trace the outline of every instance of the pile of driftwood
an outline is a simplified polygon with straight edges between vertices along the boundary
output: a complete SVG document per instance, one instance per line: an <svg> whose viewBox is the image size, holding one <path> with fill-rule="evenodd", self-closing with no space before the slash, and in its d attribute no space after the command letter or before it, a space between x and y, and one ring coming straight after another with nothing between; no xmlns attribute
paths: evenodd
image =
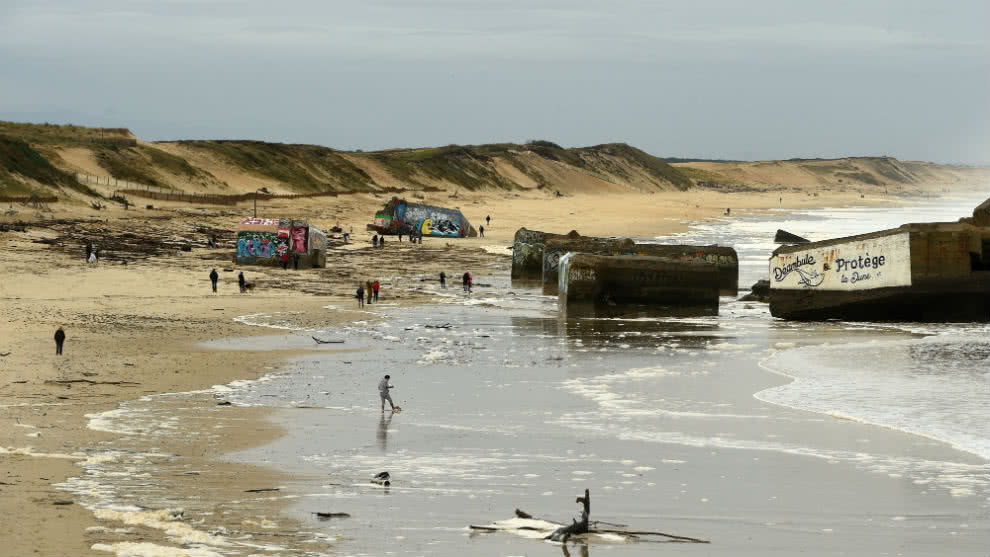
<svg viewBox="0 0 990 557"><path fill-rule="evenodd" d="M89 243L99 248L99 260L131 261L156 256L165 256L198 248L213 246L233 247L235 235L232 231L179 221L167 217L162 219L147 218L135 219L125 225L118 224L110 225L101 220L61 219L48 219L31 222L17 222L16 226L47 229L56 233L55 237L37 238L34 242L49 245L63 252L85 256L85 245ZM169 221L161 225L153 224L154 220ZM229 259L225 254L223 259Z"/></svg>
<svg viewBox="0 0 990 557"><path fill-rule="evenodd" d="M483 526L469 525L470 529L475 532L493 532L504 531L527 537L562 543L572 542L585 544L592 543L626 543L643 541L673 543L711 543L706 540L654 531L631 530L624 525L590 521L590 491L586 489L583 497L578 497L575 501L583 507L580 520L573 520L570 526L547 520L534 518L529 513L516 509L515 518L499 521Z"/></svg>

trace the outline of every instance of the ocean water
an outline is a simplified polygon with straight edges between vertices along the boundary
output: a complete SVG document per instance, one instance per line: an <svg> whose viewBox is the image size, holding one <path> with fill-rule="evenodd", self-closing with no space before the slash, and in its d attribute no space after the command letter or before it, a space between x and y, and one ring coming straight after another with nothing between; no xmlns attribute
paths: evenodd
<svg viewBox="0 0 990 557"><path fill-rule="evenodd" d="M486 286L471 295L409 280L434 294L436 303L423 307L367 306L368 318L343 327L309 329L293 325L293 313L246 315L242 323L271 329L272 336L218 341L215 347L232 350L311 348L313 335L345 341L295 358L262 380L214 387L209 392L153 397L92 417L92 427L149 437L113 457L97 459L75 488L92 508L147 513L126 500L129 483L146 462L166 466L153 450L155 436L175 434L178 414L198 397L222 398L236 406L268 406L288 434L272 444L232 455L231 459L278 468L295 478L276 495L245 497L244 502L289 501L289 514L303 523L309 536L304 550L286 545L263 554L356 555L555 555L579 552L515 532L476 533L467 528L511 517L515 508L562 523L579 514L573 498L590 488L593 519L711 540L712 544L597 543L583 550L628 555L682 554L715 555L985 555L990 543L990 392L988 326L965 324L790 323L770 318L766 306L722 298L719 316L694 318L560 318L553 298L509 284L507 268L475 279ZM913 221L949 221L967 215L980 200L951 198L900 209L830 209L728 219L699 225L670 242L733 244L740 256L740 285L764 278L777 227L815 240L882 229ZM229 538L184 537L198 549L229 555L258 552ZM384 373L392 375L393 397L404 411L381 413L375 385ZM176 501L145 488L142 496L187 509L209 530L210 516L191 501ZM314 512L347 512L348 518L319 521ZM382 470L391 473L388 489L369 481Z"/></svg>

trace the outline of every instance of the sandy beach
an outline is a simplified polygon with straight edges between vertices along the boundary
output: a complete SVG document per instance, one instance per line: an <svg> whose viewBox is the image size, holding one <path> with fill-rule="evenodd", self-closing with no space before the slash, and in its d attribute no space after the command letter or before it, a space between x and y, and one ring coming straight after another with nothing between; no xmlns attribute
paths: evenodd
<svg viewBox="0 0 990 557"><path fill-rule="evenodd" d="M575 195L564 197L462 194L456 199L427 193L425 202L459 206L475 224L492 217L484 238L453 240L427 238L421 247L392 241L385 249L372 250L363 227L386 198L362 194L322 200L275 201L258 208L259 214L307 218L325 230L336 224L354 231L352 244L331 251L326 269L300 271L236 266L231 263L236 222L253 210L250 204L218 210L155 202L155 209L94 211L81 205L54 204L50 213L19 206L1 221L25 223L27 232L0 232L7 262L0 275L3 320L0 327L0 511L6 518L5 550L13 555L74 555L139 554L140 544L173 545L177 536L173 521L145 518L129 524L123 515L95 515L75 502L64 482L79 475L106 447L128 447L127 435L94 429L92 417L152 395L197 391L236 380L252 379L281 370L293 358L327 354L336 349L315 345L280 347L265 336L264 350L227 350L203 343L272 334L270 328L252 326L234 318L292 312L291 326L324 330L370 317L357 311L351 294L357 283L372 277L383 281L383 302L394 308L408 308L433 300L431 292L416 287L420 279L432 281L441 269L454 276L467 269L479 276L505 274L512 235L520 227L563 233L575 229L586 235L655 237L685 231L690 223L723 216L726 208L739 217L770 209L911 204L911 199L846 192L827 194L765 192L732 194L688 191L649 194ZM210 527L256 534L304 531L299 514L272 514L272 502L245 498L245 490L283 486L292 480L276 468L251 465L221 457L229 453L262 447L283 435L283 427L267 420L270 409L219 406L215 391L187 399L195 402L175 413L184 418L168 427L189 435L160 435L150 447L134 440L131 455L147 450L157 464L146 482L176 499L208 500L217 510ZM127 252L113 242L127 231L151 240L177 239L192 246L191 252L172 249L149 256ZM92 237L107 256L95 265L85 264L82 238ZM67 335L65 354L56 357L52 335L62 325ZM256 288L244 295L236 291L236 272L242 269ZM220 293L211 295L207 275L212 267L222 271ZM219 249L206 248L203 227L221 231ZM129 500L141 508L140 493ZM565 502L572 493L558 493Z"/></svg>

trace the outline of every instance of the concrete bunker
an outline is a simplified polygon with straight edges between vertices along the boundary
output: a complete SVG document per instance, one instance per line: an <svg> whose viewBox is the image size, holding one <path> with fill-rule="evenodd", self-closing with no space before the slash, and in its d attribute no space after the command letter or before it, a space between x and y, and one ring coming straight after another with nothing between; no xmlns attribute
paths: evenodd
<svg viewBox="0 0 990 557"><path fill-rule="evenodd" d="M326 267L327 235L306 221L283 218L243 218L239 223L237 235L237 252L235 256L235 263L243 265L280 265L284 254L289 254L289 264L294 266L296 257L300 268Z"/></svg>
<svg viewBox="0 0 990 557"><path fill-rule="evenodd" d="M738 257L735 250L730 247L713 245L706 246L650 244L636 243L629 239L580 237L575 239L567 238L547 238L544 243L544 253L542 285L544 295L557 295L559 285L558 277L559 259L569 252L602 255L622 255L652 257L663 257L684 262L695 262L717 266L719 270L719 295L734 296L738 293Z"/></svg>
<svg viewBox="0 0 990 557"><path fill-rule="evenodd" d="M470 237L477 236L477 232L460 210L407 202L394 196L383 208L375 214L373 223L367 225L368 230L387 235L416 235L453 238Z"/></svg>
<svg viewBox="0 0 990 557"><path fill-rule="evenodd" d="M774 317L796 320L839 319L857 321L990 321L990 219L987 212L988 202L977 207L972 218L965 218L955 223L913 223L878 232L778 248L769 259L770 311Z"/></svg>
<svg viewBox="0 0 990 557"><path fill-rule="evenodd" d="M659 314L680 315L717 315L720 289L718 265L702 260L693 259L685 261L670 257L656 256L612 256L576 253L568 253L561 258L558 275L558 304L562 312L568 314L614 314L639 309Z"/></svg>

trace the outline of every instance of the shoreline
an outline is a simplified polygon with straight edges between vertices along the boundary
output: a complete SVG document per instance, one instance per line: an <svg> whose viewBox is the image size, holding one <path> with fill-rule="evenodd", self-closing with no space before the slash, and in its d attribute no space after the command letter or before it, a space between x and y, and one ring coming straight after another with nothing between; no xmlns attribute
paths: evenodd
<svg viewBox="0 0 990 557"><path fill-rule="evenodd" d="M353 301L345 297L289 294L237 296L175 296L171 288L188 281L188 270L176 271L168 261L147 261L124 270L116 267L86 268L63 255L51 252L40 255L40 265L67 270L71 275L96 274L103 287L65 291L61 278L43 274L30 286L43 292L61 291L68 295L68 308L57 298L29 294L24 284L2 292L15 315L6 334L12 355L0 360L5 389L0 421L35 427L12 427L0 442L0 447L20 448L32 446L36 452L64 454L107 442L108 434L88 429L85 414L113 409L139 395L185 392L241 379L255 379L267 373L266 367L281 365L299 350L289 350L284 354L233 353L201 348L201 342L235 336L261 336L267 333L263 327L249 333L242 324L233 322L233 314L266 313L300 305L315 323L327 324L326 304L345 306ZM53 501L67 498L52 486L80 471L70 460L5 454L6 475L0 489L8 505L0 504L0 511L16 517L27 537L16 536L7 549L19 553L33 550L84 555L106 555L89 547L95 542L85 529L104 524L78 505L58 506L59 521L48 524ZM220 467L223 455L279 437L277 431L260 432L265 413L257 413L245 427L256 435L224 439L224 443L203 448L199 457ZM50 322L63 323L67 318L76 320L75 326L100 332L96 335L71 329L65 359L59 362L31 357L49 349ZM512 238L499 224L485 239L468 239L448 260L497 263L500 256L474 253L481 244ZM661 234L690 227L681 217L668 217L663 226L647 218L622 225ZM431 272L437 263L428 260L424 265L394 269L398 276ZM202 311L204 300L223 300L222 314ZM143 274L156 275L156 284L121 276L136 269ZM166 541L158 532L142 531L136 538L150 543ZM135 368L141 368L139 385L110 384L129 381ZM832 197L814 198L814 206L834 206ZM509 204L512 220L531 218ZM101 358L99 365L78 356L88 354ZM126 294L118 298L114 288L143 295ZM25 272L23 264L5 272ZM143 346L152 346L155 352L140 352ZM415 296L402 304L423 302ZM852 207L856 199L839 198ZM37 311L41 309L43 326L38 324ZM278 271L263 270L264 275L279 275ZM600 234L595 227L581 234ZM125 331L113 330L123 321ZM44 390L39 404L36 389ZM107 323L108 313L117 321ZM752 208L769 211L775 207ZM47 383L79 380L75 383Z"/></svg>

